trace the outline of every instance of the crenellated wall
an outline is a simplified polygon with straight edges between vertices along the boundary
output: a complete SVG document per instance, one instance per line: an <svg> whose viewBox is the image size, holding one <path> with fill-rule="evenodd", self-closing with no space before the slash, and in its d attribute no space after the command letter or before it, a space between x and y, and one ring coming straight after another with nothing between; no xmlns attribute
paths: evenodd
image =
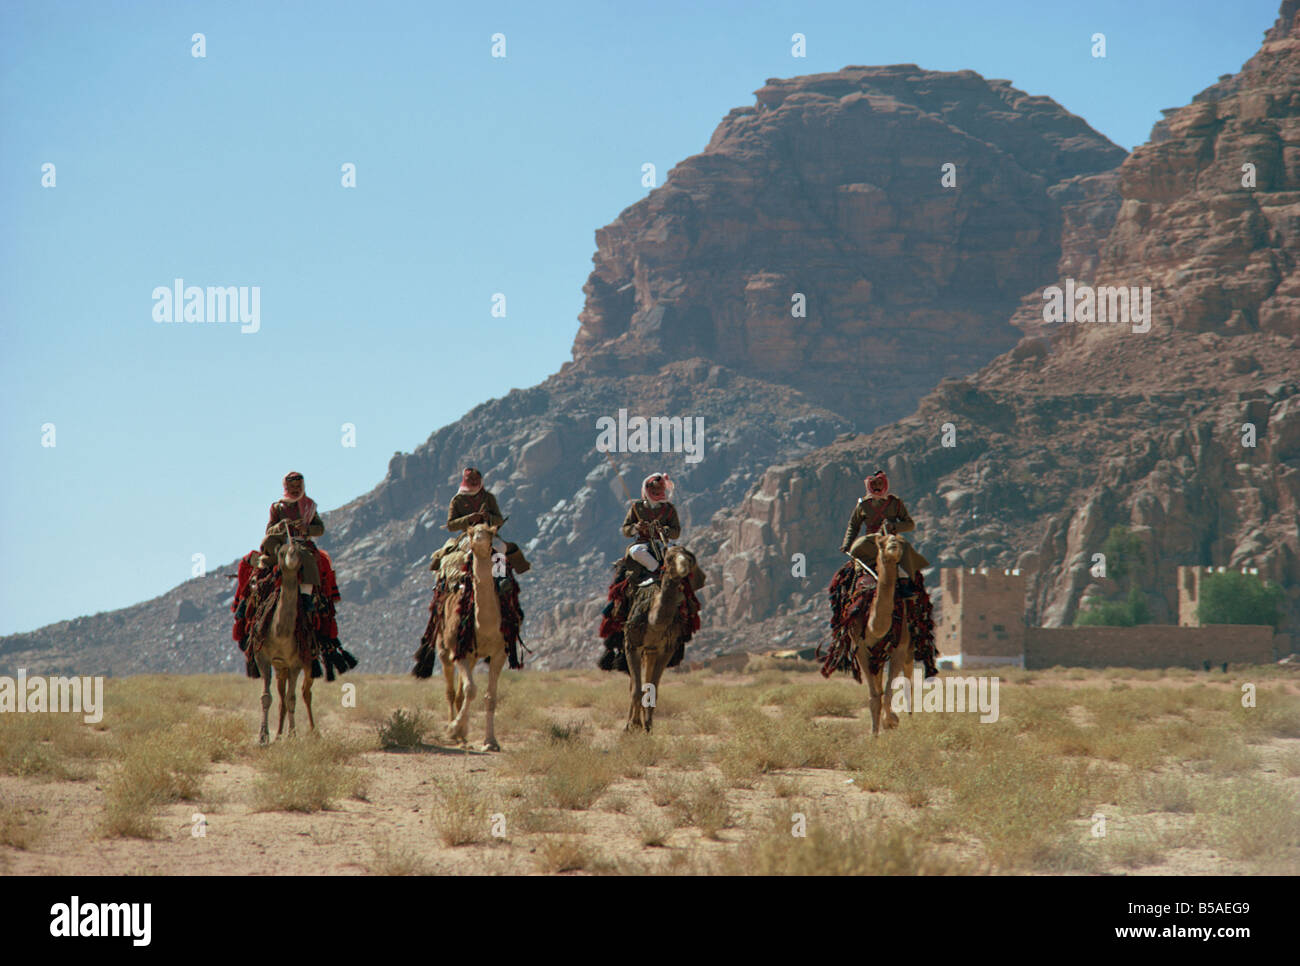
<svg viewBox="0 0 1300 966"><path fill-rule="evenodd" d="M1207 661L1211 665L1273 662L1290 649L1290 640L1277 637L1269 625L1221 625L1201 626L1150 624L1131 627L1028 627L1025 620L1026 578L1018 570L981 568L941 568L942 608L935 635L942 656L961 655L963 668L1011 664L1036 669L1056 666L1157 668L1172 667L1202 668ZM1194 609L1202 568L1183 567L1179 569L1179 592L1184 612Z"/></svg>

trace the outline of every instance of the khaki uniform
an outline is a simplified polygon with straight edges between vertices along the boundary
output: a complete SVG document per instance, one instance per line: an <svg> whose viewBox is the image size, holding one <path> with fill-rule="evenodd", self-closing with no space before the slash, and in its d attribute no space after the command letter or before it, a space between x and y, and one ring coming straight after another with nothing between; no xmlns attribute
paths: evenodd
<svg viewBox="0 0 1300 966"><path fill-rule="evenodd" d="M621 530L624 536L630 538L637 537L637 526L638 522L651 523L658 523L667 539L675 540L680 537L681 527L676 509L671 502L664 501L654 506L642 498L631 503Z"/></svg>
<svg viewBox="0 0 1300 966"><path fill-rule="evenodd" d="M654 505L644 499L637 499L630 504L621 531L625 537L634 538L637 542L628 548L624 558L631 566L645 568L649 566L647 560L651 557L658 559L663 547L654 545L651 539L640 537L636 529L640 523L658 523L660 536L667 541L676 541L681 535L681 525L675 508L671 502L664 501ZM638 554L642 556L642 560L637 559ZM647 548L638 551L638 547Z"/></svg>
<svg viewBox="0 0 1300 966"><path fill-rule="evenodd" d="M482 514L488 526L499 526L505 521L494 495L485 488L475 494L457 493L450 502L446 527L449 531L465 533L472 525L470 521L475 514ZM518 575L526 572L532 568L516 544L506 541L506 554L511 568ZM459 546L464 536L450 538L433 556L429 570L438 571L442 558Z"/></svg>
<svg viewBox="0 0 1300 966"><path fill-rule="evenodd" d="M485 522L491 526L497 526L504 522L504 517L501 513L494 496L490 491L484 489L475 494L457 493L450 502L446 528L452 532L469 530L471 517L478 512L485 516Z"/></svg>
<svg viewBox="0 0 1300 966"><path fill-rule="evenodd" d="M892 494L883 499L865 496L859 499L845 532L841 548L876 570L877 549L874 538L883 524L889 524L897 534L915 530L915 524L900 498ZM928 560L904 540L904 552L900 564L910 577L929 566ZM860 530L864 531L863 536L857 537Z"/></svg>

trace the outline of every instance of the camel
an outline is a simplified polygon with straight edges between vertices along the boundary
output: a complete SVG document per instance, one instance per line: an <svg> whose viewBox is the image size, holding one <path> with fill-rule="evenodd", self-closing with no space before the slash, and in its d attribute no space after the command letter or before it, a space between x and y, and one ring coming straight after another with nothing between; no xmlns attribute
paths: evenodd
<svg viewBox="0 0 1300 966"><path fill-rule="evenodd" d="M442 630L437 646L445 678L450 720L448 726L450 740L466 743L468 739L469 708L477 693L472 671L479 660L489 661L486 702L486 734L482 751L500 751L500 746L493 731L499 676L507 660L507 643L501 629L501 614L498 595L493 573L493 541L500 526L477 524L469 529L470 578L473 582L474 630L475 645L472 653L456 658L459 594L450 594L443 603Z"/></svg>
<svg viewBox="0 0 1300 966"><path fill-rule="evenodd" d="M296 703L295 689L298 675L305 671L302 689L310 729L314 731L314 719L311 700L312 675L310 665L302 662L295 634L299 603L299 573L302 563L302 552L290 538L276 550L281 577L280 591L265 641L254 655L263 684L261 726L258 743L265 744L269 739L268 714L271 703L270 687L273 668L280 701L277 740L283 735L287 710L290 737L294 734Z"/></svg>
<svg viewBox="0 0 1300 966"><path fill-rule="evenodd" d="M869 665L869 650L889 633L892 625L899 562L904 552L904 542L895 534L888 533L883 525L874 538L877 549L877 589L866 619L858 626L850 628L850 636L856 646L858 661L866 673L869 687L873 737L879 736L883 699L894 679L901 673L906 685L911 679L913 667L913 652L907 621L903 622L900 640L894 642L887 656L888 668L886 673L884 662L873 674ZM886 705L885 729L898 727L899 717ZM908 713L912 711L910 691L907 696Z"/></svg>
<svg viewBox="0 0 1300 966"><path fill-rule="evenodd" d="M680 635L676 625L679 609L684 599L683 580L694 579L696 589L704 583L703 573L699 571L693 554L681 547L672 546L666 549L658 586L653 589L645 621L634 619L642 605L635 601L624 634L624 644L627 667L630 677L630 707L626 731L639 729L650 733L662 674L680 644Z"/></svg>

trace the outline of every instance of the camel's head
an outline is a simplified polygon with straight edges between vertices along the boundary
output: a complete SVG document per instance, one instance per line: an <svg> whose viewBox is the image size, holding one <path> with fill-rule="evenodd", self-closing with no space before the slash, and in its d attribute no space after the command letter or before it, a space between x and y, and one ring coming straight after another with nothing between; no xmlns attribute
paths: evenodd
<svg viewBox="0 0 1300 966"><path fill-rule="evenodd" d="M897 534L887 532L886 526L882 524L880 531L873 536L881 559L896 564L901 560L903 553L903 542Z"/></svg>
<svg viewBox="0 0 1300 966"><path fill-rule="evenodd" d="M297 573L301 566L302 553L293 540L289 539L279 546L277 550L277 563L282 573Z"/></svg>
<svg viewBox="0 0 1300 966"><path fill-rule="evenodd" d="M500 526L491 526L487 524L481 523L472 526L469 531L469 539L471 551L477 556L484 557L490 557L492 553L492 543L498 532Z"/></svg>
<svg viewBox="0 0 1300 966"><path fill-rule="evenodd" d="M666 549L663 569L664 579L682 579L691 578L692 588L698 590L705 582L703 573L699 568L694 554L682 547L673 546Z"/></svg>
<svg viewBox="0 0 1300 966"><path fill-rule="evenodd" d="M663 571L665 576L674 579L683 579L689 576L695 565L694 555L684 548L678 547L669 547L666 551L664 557Z"/></svg>

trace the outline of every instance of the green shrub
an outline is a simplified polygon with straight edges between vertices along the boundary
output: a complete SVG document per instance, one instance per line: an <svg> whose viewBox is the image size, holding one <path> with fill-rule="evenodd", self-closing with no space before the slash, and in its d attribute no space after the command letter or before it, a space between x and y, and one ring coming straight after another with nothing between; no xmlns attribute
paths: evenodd
<svg viewBox="0 0 1300 966"><path fill-rule="evenodd" d="M412 713L400 708L393 712L389 719L377 727L377 731L381 747L386 750L402 749L409 750L421 747L424 736L431 726L419 710Z"/></svg>
<svg viewBox="0 0 1300 966"><path fill-rule="evenodd" d="M1204 576L1201 582L1197 614L1200 624L1239 624L1279 626L1283 593L1280 587L1267 583L1256 575L1227 571Z"/></svg>
<svg viewBox="0 0 1300 966"><path fill-rule="evenodd" d="M1075 626L1120 626L1129 627L1150 622L1150 614L1144 594L1135 586L1130 588L1127 599L1123 601L1100 601L1090 598L1085 602L1086 606L1080 609L1076 616Z"/></svg>

